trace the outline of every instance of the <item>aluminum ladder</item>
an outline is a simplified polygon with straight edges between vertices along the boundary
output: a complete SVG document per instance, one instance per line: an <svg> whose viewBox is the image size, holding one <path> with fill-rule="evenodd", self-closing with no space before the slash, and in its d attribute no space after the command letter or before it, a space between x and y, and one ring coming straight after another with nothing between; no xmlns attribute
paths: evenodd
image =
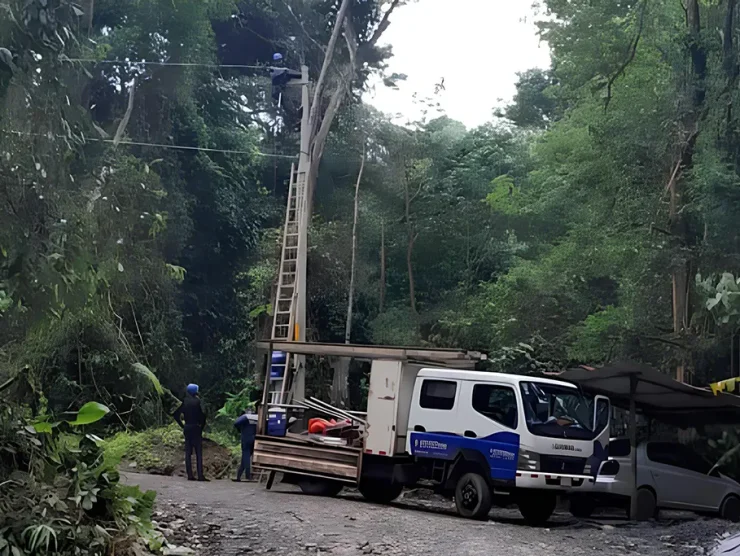
<svg viewBox="0 0 740 556"><path fill-rule="evenodd" d="M306 174L297 172L294 163L291 168L290 181L283 236L277 288L273 310L273 323L271 339L276 340L292 341L298 339L298 332L296 324L296 307L299 293L298 289L306 282L298 277L298 266L299 248L306 238L301 238L301 220L305 214ZM270 373L269 403L276 404L287 403L290 392L295 358L286 353L285 363L273 365L270 361L271 368L282 368L282 378L272 378Z"/></svg>

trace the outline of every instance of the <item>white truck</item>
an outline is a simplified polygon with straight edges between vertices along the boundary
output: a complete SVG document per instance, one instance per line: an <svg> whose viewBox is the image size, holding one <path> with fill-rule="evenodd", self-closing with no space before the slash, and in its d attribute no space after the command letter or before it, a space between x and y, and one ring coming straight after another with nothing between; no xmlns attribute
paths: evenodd
<svg viewBox="0 0 740 556"><path fill-rule="evenodd" d="M305 493L335 495L345 486L356 486L366 499L387 504L399 496L404 487L426 486L454 500L460 516L484 520L493 505L517 504L525 520L536 525L547 521L554 510L558 494L590 491L600 465L607 457L610 409L607 397L586 398L574 384L543 378L435 367L400 357L371 360L365 436L362 447L320 446L296 434L283 437L258 436L253 459L256 467L284 474L283 481L297 483Z"/></svg>

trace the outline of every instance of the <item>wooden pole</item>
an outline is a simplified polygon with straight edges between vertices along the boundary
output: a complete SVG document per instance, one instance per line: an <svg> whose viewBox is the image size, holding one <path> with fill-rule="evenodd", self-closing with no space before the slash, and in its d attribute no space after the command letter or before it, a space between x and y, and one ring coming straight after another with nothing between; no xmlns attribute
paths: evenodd
<svg viewBox="0 0 740 556"><path fill-rule="evenodd" d="M636 396L638 380L637 375L630 375L630 394L629 417L629 434L631 450L631 456L632 478L633 482L632 489L632 493L630 499L630 520L637 521L637 511L638 507L637 500L637 445Z"/></svg>

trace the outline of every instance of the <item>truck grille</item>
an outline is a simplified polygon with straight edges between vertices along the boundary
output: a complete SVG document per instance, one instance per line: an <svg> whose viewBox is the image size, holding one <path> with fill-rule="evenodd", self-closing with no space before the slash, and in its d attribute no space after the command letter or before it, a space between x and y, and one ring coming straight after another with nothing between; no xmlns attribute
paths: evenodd
<svg viewBox="0 0 740 556"><path fill-rule="evenodd" d="M563 456L540 455L540 471L547 473L578 474L584 474L584 470L587 458L583 458Z"/></svg>

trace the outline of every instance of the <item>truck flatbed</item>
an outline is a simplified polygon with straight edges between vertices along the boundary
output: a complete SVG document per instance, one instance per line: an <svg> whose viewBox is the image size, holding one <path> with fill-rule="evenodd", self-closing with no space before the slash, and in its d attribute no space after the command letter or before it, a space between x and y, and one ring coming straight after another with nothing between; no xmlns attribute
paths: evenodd
<svg viewBox="0 0 740 556"><path fill-rule="evenodd" d="M255 442L253 460L255 467L267 470L339 481L347 485L356 485L360 475L361 449L352 447L322 445L310 441L306 436L290 434L284 437L274 437L258 435Z"/></svg>

